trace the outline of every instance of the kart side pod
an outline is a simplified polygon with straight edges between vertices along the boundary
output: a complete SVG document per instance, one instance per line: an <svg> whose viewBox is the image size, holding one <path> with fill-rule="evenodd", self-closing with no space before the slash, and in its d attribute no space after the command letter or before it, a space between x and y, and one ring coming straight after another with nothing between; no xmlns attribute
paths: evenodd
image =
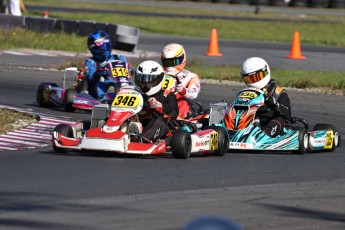
<svg viewBox="0 0 345 230"><path fill-rule="evenodd" d="M327 124L316 124L311 132L310 131L309 138L309 146L310 150L315 151L324 150L329 151L331 152L335 150L335 148L340 146L340 136L338 132L333 125Z"/></svg>

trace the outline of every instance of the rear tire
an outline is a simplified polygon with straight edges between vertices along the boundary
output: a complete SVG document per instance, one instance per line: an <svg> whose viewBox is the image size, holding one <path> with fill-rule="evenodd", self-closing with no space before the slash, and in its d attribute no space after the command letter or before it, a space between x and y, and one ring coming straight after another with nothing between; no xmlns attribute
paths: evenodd
<svg viewBox="0 0 345 230"><path fill-rule="evenodd" d="M191 152L192 145L191 134L188 132L184 130L178 129L180 130L175 131L172 137L171 142L172 156L173 154L174 158L182 159L186 159L190 156Z"/></svg>
<svg viewBox="0 0 345 230"><path fill-rule="evenodd" d="M309 145L309 139L307 131L305 128L301 128L300 130L299 128L299 137L298 135L299 149L294 151L293 152L293 153L302 155L307 152Z"/></svg>
<svg viewBox="0 0 345 230"><path fill-rule="evenodd" d="M73 128L69 125L65 124L60 124L56 126L54 130L55 131L64 136L67 137L73 138L74 136ZM69 151L69 149L62 148L54 146L53 147L54 151L57 153L68 153Z"/></svg>
<svg viewBox="0 0 345 230"><path fill-rule="evenodd" d="M73 99L77 92L75 89L68 89L65 91L64 100L64 108L66 112L74 112L75 110L76 109L72 106L73 102Z"/></svg>
<svg viewBox="0 0 345 230"><path fill-rule="evenodd" d="M229 148L229 138L227 133L225 129L225 128L218 126L209 126L204 129L211 129L215 130L218 134L218 148L213 154L213 155L218 156L224 156L227 152Z"/></svg>
<svg viewBox="0 0 345 230"><path fill-rule="evenodd" d="M43 107L47 107L51 105L50 100L50 88L51 86L56 87L58 87L58 85L54 83L52 83L44 82L39 85L36 95L36 99L39 105L39 106Z"/></svg>
<svg viewBox="0 0 345 230"><path fill-rule="evenodd" d="M334 135L332 146L332 148L330 149L325 150L331 152L332 152L336 149L335 148L340 146L340 136L334 125L328 124L327 124L318 123L314 126L313 131L324 130L332 130L332 131Z"/></svg>

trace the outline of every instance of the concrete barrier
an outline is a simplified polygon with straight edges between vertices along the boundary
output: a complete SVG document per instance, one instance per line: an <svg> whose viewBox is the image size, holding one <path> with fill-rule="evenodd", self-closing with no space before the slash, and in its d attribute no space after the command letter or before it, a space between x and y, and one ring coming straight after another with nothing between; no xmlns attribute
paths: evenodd
<svg viewBox="0 0 345 230"><path fill-rule="evenodd" d="M22 16L14 16L1 13L0 14L0 28L9 29L17 27L24 28L25 26L24 21L24 17Z"/></svg>
<svg viewBox="0 0 345 230"><path fill-rule="evenodd" d="M39 32L51 32L55 30L56 19L54 18L50 18L32 17L24 17L24 23L26 28L32 31Z"/></svg>
<svg viewBox="0 0 345 230"><path fill-rule="evenodd" d="M78 30L77 34L81 36L86 36L96 31L95 27L95 23L97 22L93 21L79 21Z"/></svg>
<svg viewBox="0 0 345 230"><path fill-rule="evenodd" d="M78 30L79 20L75 20L61 19L57 19L56 21L56 25L55 30L59 31L63 31L69 34L73 33L77 33Z"/></svg>

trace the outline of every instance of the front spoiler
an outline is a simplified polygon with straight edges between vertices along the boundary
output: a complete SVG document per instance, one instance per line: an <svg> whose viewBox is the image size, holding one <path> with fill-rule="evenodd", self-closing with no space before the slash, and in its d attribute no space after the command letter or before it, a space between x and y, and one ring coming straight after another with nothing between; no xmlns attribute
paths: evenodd
<svg viewBox="0 0 345 230"><path fill-rule="evenodd" d="M104 134L104 136L93 136L95 135L88 136L87 133L81 138L74 138L66 137L59 133L54 131L52 135L52 145L58 148L76 150L85 150L104 151L108 151L120 153L131 154L139 154L146 155L148 154L155 155L164 153L166 150L166 145L165 140L160 140L156 142L152 143L143 143L131 142L126 134L119 130L115 132L114 131L114 135L110 135Z"/></svg>

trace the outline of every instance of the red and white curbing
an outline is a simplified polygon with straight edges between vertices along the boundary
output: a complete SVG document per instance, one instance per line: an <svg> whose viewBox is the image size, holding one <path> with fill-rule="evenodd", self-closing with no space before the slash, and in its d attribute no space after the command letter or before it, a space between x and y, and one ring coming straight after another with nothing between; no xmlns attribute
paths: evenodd
<svg viewBox="0 0 345 230"><path fill-rule="evenodd" d="M26 127L18 130L11 131L6 134L0 135L0 151L7 150L17 150L24 149L39 148L47 146L51 144L51 134L55 127L59 124L67 124L74 125L78 123L78 122L68 117L59 117L47 114L33 112L28 109L22 109L15 107L10 106L0 105L0 108L4 109L3 108L25 113L39 117L38 121L33 123Z"/></svg>

